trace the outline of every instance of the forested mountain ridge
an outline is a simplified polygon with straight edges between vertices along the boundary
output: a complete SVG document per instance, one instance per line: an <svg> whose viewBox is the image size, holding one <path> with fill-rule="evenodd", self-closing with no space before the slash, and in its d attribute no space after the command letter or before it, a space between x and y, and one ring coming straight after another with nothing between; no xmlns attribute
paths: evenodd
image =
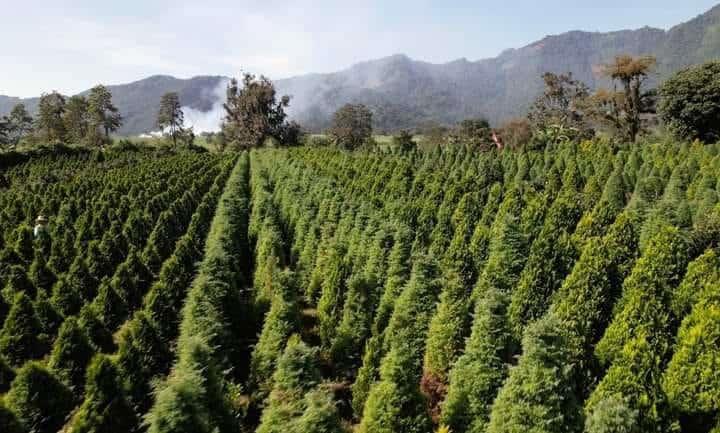
<svg viewBox="0 0 720 433"><path fill-rule="evenodd" d="M449 124L471 117L484 116L494 123L522 114L542 88L541 74L545 72L570 72L593 88L603 84L598 73L601 65L610 61L617 54L654 55L659 60L653 80L657 82L683 67L720 57L720 4L700 16L667 30L648 27L603 33L597 32L574 31L546 37L519 49L508 49L495 58L472 61L461 59L443 64L435 64L414 60L402 54L360 63L335 73L304 75L275 81L279 93L293 95L291 107L293 117L309 129L316 130L327 127L333 112L347 102L360 102L373 107L375 128L393 130L412 127L431 120ZM202 76L184 80L166 76L154 76L134 83L109 87L126 121L119 134L134 134L156 130L153 121L160 96L167 91L178 91L183 105L207 112L218 99L217 89L225 78L214 76ZM16 102L25 102L33 112L38 99L21 100L0 95L0 114L6 114Z"/></svg>

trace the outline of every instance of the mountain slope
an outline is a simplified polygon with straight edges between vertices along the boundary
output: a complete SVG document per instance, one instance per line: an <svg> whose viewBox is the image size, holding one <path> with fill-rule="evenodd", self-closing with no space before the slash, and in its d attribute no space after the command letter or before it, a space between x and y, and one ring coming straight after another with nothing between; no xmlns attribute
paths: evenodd
<svg viewBox="0 0 720 433"><path fill-rule="evenodd" d="M523 114L542 87L541 75L545 72L570 72L594 88L604 83L597 73L600 66L619 54L652 54L659 59L652 81L657 82L685 66L720 57L720 4L704 14L666 31L649 27L605 33L576 31L550 36L522 48L506 50L497 57L473 62L463 59L443 64L434 64L413 60L402 54L360 63L336 73L306 75L275 81L279 92L292 95L291 115L310 129L321 129L327 126L332 113L346 102L361 102L373 107L376 128L389 130L411 127L427 121L453 123L468 117L483 116L495 123L507 118ZM219 108L217 103L225 77L196 77L185 81L165 76L155 76L133 83L111 87L116 103L127 119L121 133L130 134L154 130L155 112L161 95L167 91L179 91L183 105L202 111ZM0 96L0 113L7 112L18 99ZM32 98L26 102L32 110L37 102Z"/></svg>

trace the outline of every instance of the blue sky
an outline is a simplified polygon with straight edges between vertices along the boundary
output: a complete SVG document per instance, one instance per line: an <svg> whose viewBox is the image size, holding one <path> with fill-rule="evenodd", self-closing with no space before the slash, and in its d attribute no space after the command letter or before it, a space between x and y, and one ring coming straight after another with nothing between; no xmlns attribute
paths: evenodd
<svg viewBox="0 0 720 433"><path fill-rule="evenodd" d="M174 0L75 1L25 0L3 5L0 20L0 95L31 96L55 89L67 93L75 93L100 82L110 84L128 82L154 74L168 74L183 77L205 74L237 75L241 71L262 73L276 79L311 72L329 72L347 67L356 62L399 53L430 62L446 62L462 57L472 60L495 56L505 49L524 46L548 34L556 34L571 30L606 31L649 26L665 28L690 19L713 7L719 0L614 0L594 1L544 0L445 1L417 0L357 0L353 2L322 0L212 0L196 1Z"/></svg>

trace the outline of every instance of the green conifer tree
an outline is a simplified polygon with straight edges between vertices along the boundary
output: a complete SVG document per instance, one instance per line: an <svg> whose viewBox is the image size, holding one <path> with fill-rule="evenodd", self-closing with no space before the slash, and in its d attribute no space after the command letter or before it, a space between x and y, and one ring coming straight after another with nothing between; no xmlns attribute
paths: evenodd
<svg viewBox="0 0 720 433"><path fill-rule="evenodd" d="M5 397L5 403L12 412L14 412L21 424L30 431L41 433L55 433L64 425L66 417L73 408L74 400L71 391L57 378L52 374L39 362L32 361L26 363L18 371L10 390Z"/></svg>
<svg viewBox="0 0 720 433"><path fill-rule="evenodd" d="M272 293L274 293L270 309L264 320L262 331L252 354L250 368L250 378L251 388L255 391L257 399L262 400L267 396L272 388L272 377L277 361L282 354L288 340L292 334L299 330L299 324L300 320L296 294L298 289L293 285L294 275L291 271L280 271L276 269L274 273Z"/></svg>
<svg viewBox="0 0 720 433"><path fill-rule="evenodd" d="M277 363L277 368L273 376L274 386L269 396L258 427L256 433L283 433L289 431L301 431L294 428L297 419L301 417L304 410L303 399L304 395L319 383L321 376L317 365L318 361L318 352L316 348L311 348L301 341L299 337L295 335L289 339L286 348Z"/></svg>
<svg viewBox="0 0 720 433"><path fill-rule="evenodd" d="M385 335L385 345L388 349L387 354L382 361L380 369L380 381L372 386L365 405L359 431L364 432L423 432L431 428L431 421L426 409L426 402L420 391L419 384L422 374L422 363L424 344L427 335L428 325L434 311L440 290L440 283L437 277L437 263L426 257L418 257L414 262L411 277L398 301Z"/></svg>
<svg viewBox="0 0 720 433"><path fill-rule="evenodd" d="M20 293L15 296L12 306L0 332L0 354L4 356L11 365L20 366L24 361L41 357L47 351L47 341L42 337L43 329L30 299L27 295Z"/></svg>
<svg viewBox="0 0 720 433"><path fill-rule="evenodd" d="M48 363L48 368L58 376L74 393L77 397L83 395L83 391L86 367L92 358L94 351L87 336L74 317L68 317L60 328L58 336L53 346Z"/></svg>
<svg viewBox="0 0 720 433"><path fill-rule="evenodd" d="M118 371L112 360L107 355L97 355L88 367L85 400L73 417L70 424L69 433L85 433L98 432L119 433L131 431L138 423L134 413L125 395L121 384L118 379Z"/></svg>

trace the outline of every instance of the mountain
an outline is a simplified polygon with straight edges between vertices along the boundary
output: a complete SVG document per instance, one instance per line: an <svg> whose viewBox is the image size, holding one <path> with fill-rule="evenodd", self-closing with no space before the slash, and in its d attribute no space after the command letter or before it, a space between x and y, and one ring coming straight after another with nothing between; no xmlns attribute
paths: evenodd
<svg viewBox="0 0 720 433"><path fill-rule="evenodd" d="M650 85L656 83L685 66L720 57L720 4L700 16L667 30L646 27L639 29L601 33L576 31L550 36L519 49L508 49L495 58L472 61L461 59L441 65L414 60L402 54L360 63L339 72L306 75L275 81L279 93L292 95L291 115L309 129L322 129L328 125L332 113L346 102L359 102L373 107L376 128L391 130L410 127L429 121L451 124L468 117L485 117L494 123L522 114L542 88L541 75L545 72L570 72L593 88L606 84L598 74L601 65L610 61L618 54L655 55L659 61ZM134 83L110 87L117 105L127 120L120 133L128 134L153 131L156 108L161 95L168 91L179 91L182 104L200 111L217 110L225 77L196 77L185 81L166 76L155 76ZM0 113L7 112L18 99L0 96ZM26 101L31 109L36 106L36 98Z"/></svg>

